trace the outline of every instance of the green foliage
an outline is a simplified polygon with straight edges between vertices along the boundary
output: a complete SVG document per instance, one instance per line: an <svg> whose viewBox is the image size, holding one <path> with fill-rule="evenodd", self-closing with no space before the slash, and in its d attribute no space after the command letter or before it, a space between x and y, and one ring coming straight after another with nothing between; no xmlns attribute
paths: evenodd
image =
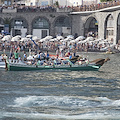
<svg viewBox="0 0 120 120"><path fill-rule="evenodd" d="M6 18L8 17L4 18L3 22L4 20L4 24L10 24L11 18Z"/></svg>
<svg viewBox="0 0 120 120"><path fill-rule="evenodd" d="M55 4L58 8L59 7L59 3L60 2L56 1Z"/></svg>

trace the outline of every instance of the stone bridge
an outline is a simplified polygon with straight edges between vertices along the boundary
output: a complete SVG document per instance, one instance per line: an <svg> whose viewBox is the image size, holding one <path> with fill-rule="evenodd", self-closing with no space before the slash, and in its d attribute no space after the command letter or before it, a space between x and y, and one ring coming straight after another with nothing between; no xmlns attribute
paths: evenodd
<svg viewBox="0 0 120 120"><path fill-rule="evenodd" d="M103 9L94 11L76 12L68 12L64 11L54 12L9 12L4 12L0 13L0 31L4 31L9 32L14 36L16 35L20 35L23 37L27 34L31 34L35 36L37 36L41 38L45 37L46 35L50 35L55 36L56 34L60 34L64 36L66 36L70 34L74 35L77 33L79 37L80 35L85 36L92 35L100 39L107 39L112 41L115 45L120 39L120 6L117 6L113 7L105 8Z"/></svg>
<svg viewBox="0 0 120 120"><path fill-rule="evenodd" d="M110 41L114 43L114 44L118 43L118 42L120 39L120 8L119 8L120 6L116 6L116 7L105 8L105 9L93 11L83 12L73 12L71 13L72 21L72 34L77 33L80 35L84 35L85 37L90 31L91 33L91 31L95 33L95 32L97 33L97 37L100 39L105 39L112 40Z"/></svg>

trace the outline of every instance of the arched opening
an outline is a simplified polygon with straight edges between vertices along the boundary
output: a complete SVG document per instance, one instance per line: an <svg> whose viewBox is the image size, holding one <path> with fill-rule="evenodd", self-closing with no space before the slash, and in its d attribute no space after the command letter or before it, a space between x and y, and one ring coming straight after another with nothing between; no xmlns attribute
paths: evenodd
<svg viewBox="0 0 120 120"><path fill-rule="evenodd" d="M112 15L111 14L106 18L105 25L105 31L104 38L112 41L113 43L114 33L114 20Z"/></svg>
<svg viewBox="0 0 120 120"><path fill-rule="evenodd" d="M50 27L49 22L46 18L40 17L35 19L34 20L32 24L33 30L33 35L39 37L39 38L43 38L49 35L49 29Z"/></svg>
<svg viewBox="0 0 120 120"><path fill-rule="evenodd" d="M6 32L9 32L9 30L7 31L6 27L5 26L2 18L0 18L0 33L2 33L6 31Z"/></svg>
<svg viewBox="0 0 120 120"><path fill-rule="evenodd" d="M3 3L4 4L8 6L13 4L11 3L14 1L10 0L1 0Z"/></svg>
<svg viewBox="0 0 120 120"><path fill-rule="evenodd" d="M119 43L120 45L120 14L118 15L117 24L117 39L116 44L118 44Z"/></svg>
<svg viewBox="0 0 120 120"><path fill-rule="evenodd" d="M27 21L23 18L14 18L11 22L11 34L12 36L21 35L23 37L25 37L27 33L27 25L28 27Z"/></svg>
<svg viewBox="0 0 120 120"><path fill-rule="evenodd" d="M61 16L57 18L55 22L55 35L63 35L65 38L66 36L71 34L71 25L69 17L63 16Z"/></svg>
<svg viewBox="0 0 120 120"><path fill-rule="evenodd" d="M88 18L85 24L84 36L87 37L88 36L97 37L98 35L98 21L93 17L89 17L91 18Z"/></svg>

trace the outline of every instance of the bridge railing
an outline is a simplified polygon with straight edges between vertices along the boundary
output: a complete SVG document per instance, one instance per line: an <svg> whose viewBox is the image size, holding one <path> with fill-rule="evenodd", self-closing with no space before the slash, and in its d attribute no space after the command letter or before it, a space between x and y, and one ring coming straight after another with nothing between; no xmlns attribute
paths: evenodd
<svg viewBox="0 0 120 120"><path fill-rule="evenodd" d="M105 8L116 6L120 5L120 1L118 0L114 1L105 2L97 4L81 5L76 7L73 7L72 11L74 12L85 11L90 11L99 10Z"/></svg>
<svg viewBox="0 0 120 120"><path fill-rule="evenodd" d="M19 7L17 8L17 12L56 12L56 8L52 7L30 7L27 6L23 7Z"/></svg>
<svg viewBox="0 0 120 120"><path fill-rule="evenodd" d="M0 12L5 13L16 13L17 11L17 9L16 8L12 9L4 9L6 8L2 9L2 11Z"/></svg>

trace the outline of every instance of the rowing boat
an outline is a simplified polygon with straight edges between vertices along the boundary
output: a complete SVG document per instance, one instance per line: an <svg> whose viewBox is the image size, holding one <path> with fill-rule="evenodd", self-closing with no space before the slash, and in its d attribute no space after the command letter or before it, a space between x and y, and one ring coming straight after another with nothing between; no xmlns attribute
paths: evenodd
<svg viewBox="0 0 120 120"><path fill-rule="evenodd" d="M37 66L39 65L30 65L23 63L19 64L15 63L5 63L7 64L6 67L7 65L7 70L14 71L25 71L40 70L63 70L78 71L95 71L99 70L102 65L110 59L108 58L104 59L97 59L88 63L89 64L83 63L85 64L73 64L65 65L67 64L63 65L44 65L46 66L42 65Z"/></svg>

